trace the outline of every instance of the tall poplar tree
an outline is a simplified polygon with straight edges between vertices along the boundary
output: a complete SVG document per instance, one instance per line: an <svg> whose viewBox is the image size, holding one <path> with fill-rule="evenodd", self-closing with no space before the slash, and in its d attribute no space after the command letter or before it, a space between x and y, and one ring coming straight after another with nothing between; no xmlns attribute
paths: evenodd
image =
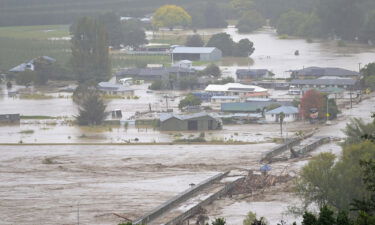
<svg viewBox="0 0 375 225"><path fill-rule="evenodd" d="M109 55L109 42L105 27L101 23L94 19L89 17L83 17L77 22L72 31L72 56L71 61L73 70L77 76L77 80L81 83L87 83L98 82L106 80L110 77L111 69L111 65Z"/></svg>

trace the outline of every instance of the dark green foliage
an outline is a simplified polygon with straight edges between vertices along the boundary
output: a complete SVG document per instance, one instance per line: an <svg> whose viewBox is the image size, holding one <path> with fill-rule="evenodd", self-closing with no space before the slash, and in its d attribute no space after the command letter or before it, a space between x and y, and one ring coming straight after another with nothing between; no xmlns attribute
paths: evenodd
<svg viewBox="0 0 375 225"><path fill-rule="evenodd" d="M311 213L306 211L303 215L303 218L302 225L317 225L317 219L315 215Z"/></svg>
<svg viewBox="0 0 375 225"><path fill-rule="evenodd" d="M222 74L220 69L217 65L212 63L213 64L209 64L201 73L204 75L210 75L216 77L220 77Z"/></svg>
<svg viewBox="0 0 375 225"><path fill-rule="evenodd" d="M318 16L314 13L308 14L292 10L281 15L280 19L278 21L277 26L277 30L278 34L283 35L297 36L308 37L318 37L322 36L321 32L319 28L321 22Z"/></svg>
<svg viewBox="0 0 375 225"><path fill-rule="evenodd" d="M194 106L201 105L202 102L201 99L190 93L191 94L188 94L185 98L180 101L179 106L178 104L179 109L181 109L187 106Z"/></svg>
<svg viewBox="0 0 375 225"><path fill-rule="evenodd" d="M227 26L228 25L224 18L222 14L222 10L217 6L217 4L212 1L208 3L207 3L205 7L203 16L205 24L204 28L222 28Z"/></svg>
<svg viewBox="0 0 375 225"><path fill-rule="evenodd" d="M362 29L361 35L360 37L363 42L367 42L371 41L371 42L375 43L375 9L367 14L364 25Z"/></svg>
<svg viewBox="0 0 375 225"><path fill-rule="evenodd" d="M337 118L337 114L340 112L336 103L335 99L328 99L328 113L330 114L328 118L330 120L336 119ZM325 112L327 112L327 97L325 100L326 103L325 104Z"/></svg>
<svg viewBox="0 0 375 225"><path fill-rule="evenodd" d="M253 42L249 41L249 39L241 39L239 42L234 45L233 53L233 56L240 57L248 57L253 53L255 49L253 46Z"/></svg>
<svg viewBox="0 0 375 225"><path fill-rule="evenodd" d="M356 118L352 118L343 131L347 138L345 139L344 146L347 146L353 144L357 144L363 141L363 137L375 134L375 124L373 123L366 123L361 119Z"/></svg>
<svg viewBox="0 0 375 225"><path fill-rule="evenodd" d="M335 224L334 212L325 205L320 210L319 217L317 223L317 224L322 225L331 225Z"/></svg>
<svg viewBox="0 0 375 225"><path fill-rule="evenodd" d="M352 224L350 220L347 212L345 211L340 211L337 215L336 221L336 225L350 225Z"/></svg>
<svg viewBox="0 0 375 225"><path fill-rule="evenodd" d="M186 41L185 46L194 47L203 47L205 43L204 42L199 34L195 34L195 35L188 36Z"/></svg>
<svg viewBox="0 0 375 225"><path fill-rule="evenodd" d="M179 87L177 87L181 90L194 89L198 82L198 80L196 76L190 76L188 77L183 77L178 80L178 83Z"/></svg>
<svg viewBox="0 0 375 225"><path fill-rule="evenodd" d="M226 224L226 220L223 218L216 218L213 222L212 220L212 225L225 225Z"/></svg>
<svg viewBox="0 0 375 225"><path fill-rule="evenodd" d="M86 92L82 95L83 97L81 101L80 100L78 106L79 110L79 114L76 118L78 124L81 125L101 125L105 119L108 114L105 110L106 110L106 105L101 97L99 93L98 94L95 90L87 89L86 88Z"/></svg>
<svg viewBox="0 0 375 225"><path fill-rule="evenodd" d="M363 77L363 82L365 86L372 89L373 90L375 90L375 63L369 63L362 69L361 70L361 74L362 74L364 78Z"/></svg>
<svg viewBox="0 0 375 225"><path fill-rule="evenodd" d="M223 33L219 33L212 36L206 45L208 47L215 47L221 50L223 54L223 56L232 56L233 50L235 44L229 34Z"/></svg>
<svg viewBox="0 0 375 225"><path fill-rule="evenodd" d="M108 79L111 73L111 70L109 54L109 43L105 27L98 21L92 18L85 17L80 19L72 32L72 56L71 63L73 70L77 76L77 80L81 83L90 82L90 81L99 82Z"/></svg>
<svg viewBox="0 0 375 225"><path fill-rule="evenodd" d="M139 47L140 45L147 44L148 42L146 38L146 35L142 25L140 21L136 20L128 20L124 22L123 22L122 26L123 34L123 39L124 39L122 44L125 46L129 46L135 48Z"/></svg>
<svg viewBox="0 0 375 225"><path fill-rule="evenodd" d="M252 42L247 39L242 39L238 42L240 43L235 43L232 39L229 34L224 33L220 33L212 36L208 42L206 46L209 47L215 47L221 50L224 56L249 57L247 56L249 56L253 53L255 49L253 46L253 42Z"/></svg>
<svg viewBox="0 0 375 225"><path fill-rule="evenodd" d="M121 47L119 46L124 43L124 35L120 19L120 17L113 12L107 12L107 13L99 15L98 17L98 21L102 24L103 24L105 28L108 35L109 45L116 49Z"/></svg>
<svg viewBox="0 0 375 225"><path fill-rule="evenodd" d="M254 31L262 27L262 26L266 25L266 21L261 14L256 11L248 11L244 13L238 22L236 26L237 27L239 32L242 33L249 33Z"/></svg>

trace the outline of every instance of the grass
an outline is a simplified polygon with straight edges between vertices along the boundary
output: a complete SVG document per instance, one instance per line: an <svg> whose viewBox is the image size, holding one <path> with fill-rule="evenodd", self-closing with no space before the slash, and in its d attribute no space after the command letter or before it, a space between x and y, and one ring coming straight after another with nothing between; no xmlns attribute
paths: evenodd
<svg viewBox="0 0 375 225"><path fill-rule="evenodd" d="M4 27L0 27L0 37L12 38L19 39L25 39L25 37L28 39L41 40L45 40L51 38L58 38L67 37L70 35L69 32L69 26L67 25L44 25L42 26L22 26Z"/></svg>
<svg viewBox="0 0 375 225"><path fill-rule="evenodd" d="M144 67L148 64L161 64L165 66L170 66L171 64L171 57L167 55L130 55L123 53L116 53L112 55L112 67L115 68L136 67Z"/></svg>
<svg viewBox="0 0 375 225"><path fill-rule="evenodd" d="M37 115L33 116L20 116L21 119L30 119L39 120L52 119L56 119L59 117L55 117L40 115Z"/></svg>
<svg viewBox="0 0 375 225"><path fill-rule="evenodd" d="M40 100L51 99L54 97L47 95L38 93L34 93L32 94L20 94L20 99L25 99Z"/></svg>
<svg viewBox="0 0 375 225"><path fill-rule="evenodd" d="M30 129L26 130L23 130L18 133L22 134L33 134L34 132L34 130Z"/></svg>

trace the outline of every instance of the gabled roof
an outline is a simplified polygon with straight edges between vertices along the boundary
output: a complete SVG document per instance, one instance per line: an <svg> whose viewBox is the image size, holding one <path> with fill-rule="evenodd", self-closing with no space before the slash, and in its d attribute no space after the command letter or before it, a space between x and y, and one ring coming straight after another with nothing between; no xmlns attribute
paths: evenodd
<svg viewBox="0 0 375 225"><path fill-rule="evenodd" d="M236 71L236 75L249 76L265 76L268 72L268 70L266 69L237 69Z"/></svg>
<svg viewBox="0 0 375 225"><path fill-rule="evenodd" d="M346 76L359 76L359 73L355 71L352 71L340 68L328 67L309 67L299 70L294 70L293 72L297 73L298 75L309 76L337 76L341 77Z"/></svg>
<svg viewBox="0 0 375 225"><path fill-rule="evenodd" d="M217 85L211 84L206 87L205 91L212 92L225 92L230 91L249 92L265 92L268 90L261 87L252 85L246 85L238 83L226 83L228 84L221 85Z"/></svg>
<svg viewBox="0 0 375 225"><path fill-rule="evenodd" d="M293 80L289 83L292 85L355 85L357 82L357 80L351 79L308 79L304 80Z"/></svg>
<svg viewBox="0 0 375 225"><path fill-rule="evenodd" d="M162 122L172 118L175 118L181 120L187 120L197 118L208 116L214 118L212 119L216 119L208 114L209 113L203 112L198 112L200 113L186 114L182 115L172 114L161 114L160 117L160 121Z"/></svg>
<svg viewBox="0 0 375 225"><path fill-rule="evenodd" d="M263 108L276 103L274 102L237 102L235 103L222 103L221 106L221 111L230 112L255 112L259 110L262 110Z"/></svg>
<svg viewBox="0 0 375 225"><path fill-rule="evenodd" d="M213 47L175 47L172 51L173 54L179 54L177 53L185 54L183 53L194 54L206 54L211 53L216 50L218 50L217 48Z"/></svg>
<svg viewBox="0 0 375 225"><path fill-rule="evenodd" d="M297 108L293 106L281 106L277 108L266 112L265 114L278 114L282 112L285 114L297 114L299 112L298 108Z"/></svg>
<svg viewBox="0 0 375 225"><path fill-rule="evenodd" d="M16 66L9 70L9 72L23 72L27 70L34 70L34 61L38 59L42 59L51 63L56 62L56 59L53 58L48 56L40 56L42 57L32 59L28 62L23 63L17 66Z"/></svg>

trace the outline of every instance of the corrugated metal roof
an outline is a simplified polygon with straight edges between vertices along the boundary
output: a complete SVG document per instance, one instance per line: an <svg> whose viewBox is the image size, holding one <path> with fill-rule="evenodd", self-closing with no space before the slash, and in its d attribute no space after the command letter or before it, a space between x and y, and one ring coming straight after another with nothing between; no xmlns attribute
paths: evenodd
<svg viewBox="0 0 375 225"><path fill-rule="evenodd" d="M200 113L186 114L179 115L175 114L161 114L160 117L160 121L162 122L167 120L171 118L175 118L181 120L186 120L208 116L214 118L212 116L205 112L198 112Z"/></svg>
<svg viewBox="0 0 375 225"><path fill-rule="evenodd" d="M308 79L304 80L293 80L289 83L292 85L355 85L357 81L358 80L350 79Z"/></svg>
<svg viewBox="0 0 375 225"><path fill-rule="evenodd" d="M211 53L218 48L210 47L175 47L172 51L173 54L182 54L186 53L189 54L206 54Z"/></svg>
<svg viewBox="0 0 375 225"><path fill-rule="evenodd" d="M277 108L266 112L265 114L278 114L282 112L285 114L297 114L299 112L298 108L291 106L281 106Z"/></svg>
<svg viewBox="0 0 375 225"><path fill-rule="evenodd" d="M213 96L210 98L215 99L239 99L239 96Z"/></svg>
<svg viewBox="0 0 375 225"><path fill-rule="evenodd" d="M246 85L238 83L226 83L228 84L221 85L217 85L211 84L206 87L205 91L212 92L225 92L229 91L248 92L264 92L268 91L268 90L258 86L252 85Z"/></svg>
<svg viewBox="0 0 375 225"><path fill-rule="evenodd" d="M226 112L255 112L259 110L262 110L263 108L275 103L277 102L239 102L237 103L222 103L221 106L221 111Z"/></svg>
<svg viewBox="0 0 375 225"><path fill-rule="evenodd" d="M352 71L340 68L330 67L308 67L301 70L296 70L292 71L298 73L298 75L309 76L359 76L359 73L355 71Z"/></svg>

